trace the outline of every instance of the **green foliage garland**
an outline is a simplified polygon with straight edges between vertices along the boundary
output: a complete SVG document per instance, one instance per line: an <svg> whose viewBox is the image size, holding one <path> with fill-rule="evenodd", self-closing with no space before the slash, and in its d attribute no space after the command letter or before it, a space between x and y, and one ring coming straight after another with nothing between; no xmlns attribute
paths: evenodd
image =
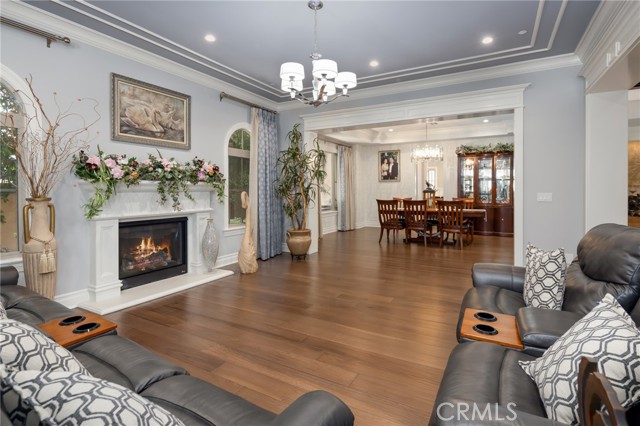
<svg viewBox="0 0 640 426"><path fill-rule="evenodd" d="M514 143L498 143L495 145L476 146L466 145L460 145L455 151L457 155L464 154L477 154L488 153L509 152L513 152L514 148Z"/></svg>
<svg viewBox="0 0 640 426"><path fill-rule="evenodd" d="M159 203L164 205L171 197L173 210L181 211L180 196L193 200L189 188L190 184L194 185L200 183L208 184L216 190L218 199L221 203L224 198L225 180L217 165L197 158L185 163L178 163L173 158L166 160L158 151L158 156L150 154L146 160L137 161L135 157L128 158L124 155L104 154L98 146L98 155L89 155L83 151L73 157L73 174L83 180L93 184L96 192L83 207L86 219L90 219L98 215L104 205L116 191L117 185L124 183L127 187L137 184L141 181L152 181L157 183L157 191L159 195Z"/></svg>

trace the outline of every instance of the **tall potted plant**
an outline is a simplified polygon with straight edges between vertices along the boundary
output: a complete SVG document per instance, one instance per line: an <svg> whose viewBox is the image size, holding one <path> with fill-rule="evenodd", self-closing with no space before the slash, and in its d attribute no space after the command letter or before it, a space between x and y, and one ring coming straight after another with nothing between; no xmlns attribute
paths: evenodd
<svg viewBox="0 0 640 426"><path fill-rule="evenodd" d="M311 232L307 227L308 208L315 202L316 192L319 186L323 184L326 174L324 167L326 160L326 153L320 149L318 138L314 140L311 149L304 150L302 133L298 130L300 123L296 123L287 135L288 147L280 152L277 162L280 174L275 183L276 192L283 201L283 208L285 215L289 218L291 227L287 232L287 244L292 256L306 256L311 243Z"/></svg>

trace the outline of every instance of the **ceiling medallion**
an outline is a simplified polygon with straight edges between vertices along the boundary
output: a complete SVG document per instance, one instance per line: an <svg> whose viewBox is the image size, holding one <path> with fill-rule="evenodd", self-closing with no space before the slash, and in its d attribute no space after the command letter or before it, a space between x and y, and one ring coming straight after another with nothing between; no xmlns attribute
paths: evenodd
<svg viewBox="0 0 640 426"><path fill-rule="evenodd" d="M316 106L328 103L341 96L348 96L348 90L357 86L356 74L351 72L338 72L336 62L329 59L323 59L317 48L317 11L323 7L323 2L319 0L309 0L308 6L314 13L314 52L310 56L313 66L312 97L309 98L302 94L304 77L304 65L293 62L286 62L281 65L280 76L282 80L281 89L286 92L290 93L291 99L296 99L305 104ZM341 89L341 93L336 94L337 89Z"/></svg>

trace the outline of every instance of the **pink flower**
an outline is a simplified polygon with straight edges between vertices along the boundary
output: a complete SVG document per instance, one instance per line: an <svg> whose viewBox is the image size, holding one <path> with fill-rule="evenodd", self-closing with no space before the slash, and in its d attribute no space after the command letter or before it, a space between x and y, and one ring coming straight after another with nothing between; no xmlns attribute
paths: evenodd
<svg viewBox="0 0 640 426"><path fill-rule="evenodd" d="M117 165L116 161L110 158L104 160L105 165L110 169L112 169L117 166Z"/></svg>
<svg viewBox="0 0 640 426"><path fill-rule="evenodd" d="M119 179L123 177L124 173L122 169L118 166L117 165L110 169L112 175L115 179Z"/></svg>
<svg viewBox="0 0 640 426"><path fill-rule="evenodd" d="M205 173L203 171L199 171L198 174L198 180L200 181L204 181L205 179Z"/></svg>
<svg viewBox="0 0 640 426"><path fill-rule="evenodd" d="M140 161L140 164L144 165L149 166L152 164L151 160L147 159L145 160Z"/></svg>
<svg viewBox="0 0 640 426"><path fill-rule="evenodd" d="M205 163L203 166L203 168L207 173L211 171L212 169L213 171L213 166L212 168L211 164Z"/></svg>
<svg viewBox="0 0 640 426"><path fill-rule="evenodd" d="M88 164L92 164L99 167L101 159L97 156L89 156L86 162Z"/></svg>
<svg viewBox="0 0 640 426"><path fill-rule="evenodd" d="M161 158L161 163L164 167L165 171L171 171L171 170L173 167L173 163L163 158L162 160Z"/></svg>

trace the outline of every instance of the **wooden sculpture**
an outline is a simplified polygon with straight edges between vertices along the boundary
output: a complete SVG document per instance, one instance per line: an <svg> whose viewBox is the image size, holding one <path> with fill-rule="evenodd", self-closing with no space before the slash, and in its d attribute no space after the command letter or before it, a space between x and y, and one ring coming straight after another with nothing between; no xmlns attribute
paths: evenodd
<svg viewBox="0 0 640 426"><path fill-rule="evenodd" d="M242 206L245 210L246 215L245 218L245 231L243 236L238 254L238 263L242 274L248 274L257 272L258 268L254 243L252 236L251 224L250 201L247 192L243 191L241 194Z"/></svg>

